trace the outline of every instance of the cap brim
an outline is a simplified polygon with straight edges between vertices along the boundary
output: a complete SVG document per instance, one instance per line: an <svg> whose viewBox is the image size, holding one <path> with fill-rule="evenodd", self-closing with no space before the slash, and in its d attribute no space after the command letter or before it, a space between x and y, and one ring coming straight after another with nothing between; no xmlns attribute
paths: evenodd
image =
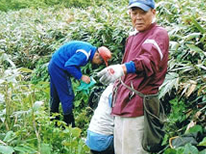
<svg viewBox="0 0 206 154"><path fill-rule="evenodd" d="M147 12L148 10L149 12L150 7L141 3L134 3L130 5L129 4L128 9L134 8L132 7L137 7Z"/></svg>

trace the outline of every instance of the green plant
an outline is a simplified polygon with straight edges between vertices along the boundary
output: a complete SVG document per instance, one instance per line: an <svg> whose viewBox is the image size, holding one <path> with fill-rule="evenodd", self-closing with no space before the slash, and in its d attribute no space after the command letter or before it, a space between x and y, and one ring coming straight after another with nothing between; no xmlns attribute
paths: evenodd
<svg viewBox="0 0 206 154"><path fill-rule="evenodd" d="M113 53L113 57L109 64L116 64L121 62L121 58L124 52L125 42L129 32L133 29L127 12L128 1L109 0L105 1L88 0L87 2L82 0L74 1L63 0L59 1L55 0L18 0L14 2L14 0L1 0L0 6L0 28L0 132L0 151L7 151L4 153L36 153L88 153L89 151L81 138L85 138L86 132L92 112L87 103L89 95L86 95L81 92L75 92L75 117L78 129L66 128L65 131L60 128L53 127L56 123L49 120L49 89L47 65L54 51L65 42L72 40L80 40L87 41L97 46L104 45L109 47ZM205 56L206 46L206 39L205 28L206 30L204 0L197 0L195 3L191 0L170 0L166 1L158 1L156 9L157 11L157 22L168 30L170 38L170 51L168 67L168 71L165 81L160 90L160 97L167 109L168 119L167 124L165 128L167 132L163 144L168 146L168 138L178 135L184 134L189 124L196 120L196 126L201 126L203 134L205 131L205 122L201 118L205 116L206 88L206 78L205 74L206 66ZM187 146L177 149L166 148L164 153L174 154L187 153L191 151L198 152L202 154L205 150L200 151L198 146L186 145ZM88 65L81 69L84 74L92 75L105 67L104 65L94 67ZM37 102L44 102L42 106L39 110L33 110L33 105ZM72 79L74 92L79 85L78 81ZM201 112L202 117L195 119L196 114ZM199 144L205 146L205 139L202 139ZM58 121L59 126L65 126L64 122ZM94 86L100 86L99 82Z"/></svg>

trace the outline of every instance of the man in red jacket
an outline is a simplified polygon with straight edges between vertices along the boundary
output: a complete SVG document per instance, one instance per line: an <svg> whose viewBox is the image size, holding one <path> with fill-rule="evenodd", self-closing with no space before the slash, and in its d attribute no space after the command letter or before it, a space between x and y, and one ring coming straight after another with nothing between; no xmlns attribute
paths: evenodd
<svg viewBox="0 0 206 154"><path fill-rule="evenodd" d="M122 64L112 65L107 67L97 74L100 78L100 82L107 84L116 80L116 83L114 87L113 98L113 106L112 113L115 117L114 140L115 154L146 154L141 145L142 138L144 127L143 104L143 98L131 91L125 86L128 86L140 92L145 95L157 94L159 88L163 82L167 71L168 54L169 46L169 39L167 31L162 27L157 25L155 21L155 2L152 0L130 0L128 8L129 8L129 15L130 15L133 27L135 30L128 38L126 44L125 53L123 57ZM116 79L121 79L121 83L119 80Z"/></svg>

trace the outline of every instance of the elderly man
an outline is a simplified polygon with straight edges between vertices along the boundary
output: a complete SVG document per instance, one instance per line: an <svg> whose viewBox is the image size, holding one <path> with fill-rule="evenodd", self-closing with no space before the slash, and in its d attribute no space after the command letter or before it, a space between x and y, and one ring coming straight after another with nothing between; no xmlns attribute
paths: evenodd
<svg viewBox="0 0 206 154"><path fill-rule="evenodd" d="M107 67L98 73L101 82L107 84L116 80L114 87L113 100L113 106L112 113L115 117L114 140L115 154L144 154L146 153L142 147L141 143L143 135L144 126L143 105L143 98L129 89L128 86L145 95L157 94L159 88L163 82L167 71L168 54L169 46L169 39L167 31L162 27L157 25L155 21L155 2L152 0L130 0L128 8L132 23L135 32L127 38L125 53L123 57L122 64L112 65ZM158 100L157 96L156 100Z"/></svg>

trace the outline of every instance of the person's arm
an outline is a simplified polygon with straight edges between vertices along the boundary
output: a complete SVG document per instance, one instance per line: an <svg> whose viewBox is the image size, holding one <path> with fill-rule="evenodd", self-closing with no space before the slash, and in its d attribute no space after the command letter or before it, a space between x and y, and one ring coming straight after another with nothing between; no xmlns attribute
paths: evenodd
<svg viewBox="0 0 206 154"><path fill-rule="evenodd" d="M168 49L169 40L168 36L166 32L163 31L158 33L158 35L153 35L154 39L147 39L143 44L141 48L142 52L138 57L131 61L123 64L112 65L104 69L97 74L100 78L100 82L107 84L113 82L117 79L126 74L133 73L140 73L144 72L145 76L150 76L159 70L161 66L161 64L165 64L164 60L167 55Z"/></svg>
<svg viewBox="0 0 206 154"><path fill-rule="evenodd" d="M155 33L154 36L152 36L144 41L144 42L141 47L141 54L136 58L133 61L135 65L136 71L137 74L144 72L144 75L148 77L153 75L155 73L161 71L161 68L164 68L167 62L168 58L169 39L167 32L162 30Z"/></svg>
<svg viewBox="0 0 206 154"><path fill-rule="evenodd" d="M100 78L100 82L105 83L103 84L108 84L115 81L117 79L126 74L131 73L135 73L136 70L135 67L134 63L131 61L126 63L119 65L121 64L113 65L109 66L104 69L97 74Z"/></svg>
<svg viewBox="0 0 206 154"><path fill-rule="evenodd" d="M65 67L66 71L77 79L80 80L82 77L82 73L80 67L80 66L84 66L87 62L87 58L84 53L80 52L78 52L70 58L65 64Z"/></svg>

